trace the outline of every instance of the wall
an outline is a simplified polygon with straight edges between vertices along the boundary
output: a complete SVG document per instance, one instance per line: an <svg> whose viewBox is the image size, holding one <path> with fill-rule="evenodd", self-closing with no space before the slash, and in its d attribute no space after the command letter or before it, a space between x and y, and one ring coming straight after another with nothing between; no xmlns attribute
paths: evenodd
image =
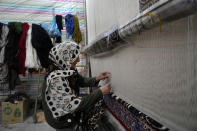
<svg viewBox="0 0 197 131"><path fill-rule="evenodd" d="M91 58L91 67L93 76L98 74L103 71L108 71L112 72L112 86L115 93L138 109L169 128L173 130L183 131L188 130L193 130L197 129L196 121L197 117L197 89L197 79L196 75L197 65L197 38L194 37L197 36L197 15L191 16L162 26L162 31L161 33L159 27L153 29L145 32L141 32L138 36L133 36L129 41L132 45L122 48L113 54L103 57L95 58ZM105 17L104 12L99 14L97 8L101 7L101 3L97 1L97 3L90 1L91 8L95 8L98 17L98 14L104 23L99 22L97 18L92 17L90 11L88 20L90 25L88 26L89 38L89 43L100 33L105 30L100 31L102 28L107 30L113 23L105 25L105 22L109 20L115 21L113 17ZM109 7L113 2L108 1L109 3L105 5L105 10L113 9L119 12L120 8L116 7L113 8ZM134 3L132 6L132 0L130 8L124 8L127 9L136 8ZM121 20L123 16L118 18L118 23L124 24ZM91 29L94 24L95 28ZM122 2L118 3L122 5Z"/></svg>

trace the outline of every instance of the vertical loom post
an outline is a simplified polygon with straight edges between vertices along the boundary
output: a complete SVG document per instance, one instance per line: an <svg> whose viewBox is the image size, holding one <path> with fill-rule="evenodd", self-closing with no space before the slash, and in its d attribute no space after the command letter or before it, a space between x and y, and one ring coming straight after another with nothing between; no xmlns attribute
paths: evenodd
<svg viewBox="0 0 197 131"><path fill-rule="evenodd" d="M33 118L35 124L37 122L36 115L37 109L38 97L40 96L39 92L40 94L40 67L38 71L39 71L38 75L39 73L38 78L38 87L37 94L35 102L34 113Z"/></svg>

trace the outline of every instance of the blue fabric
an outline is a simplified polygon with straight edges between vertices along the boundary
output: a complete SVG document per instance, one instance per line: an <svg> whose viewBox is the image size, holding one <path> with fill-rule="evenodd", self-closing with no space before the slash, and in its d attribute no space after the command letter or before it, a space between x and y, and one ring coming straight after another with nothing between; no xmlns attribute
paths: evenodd
<svg viewBox="0 0 197 131"><path fill-rule="evenodd" d="M41 27L45 29L49 36L49 31L51 27L51 24L53 23L41 23L41 25L40 23Z"/></svg>
<svg viewBox="0 0 197 131"><path fill-rule="evenodd" d="M57 25L55 15L53 18L53 21L50 31L51 36L55 35L54 36L54 37L59 36L61 36L61 34L59 30Z"/></svg>
<svg viewBox="0 0 197 131"><path fill-rule="evenodd" d="M74 22L73 15L71 14L67 14L65 17L65 23L67 34L68 39L71 35L72 38L74 38L73 31L74 33Z"/></svg>

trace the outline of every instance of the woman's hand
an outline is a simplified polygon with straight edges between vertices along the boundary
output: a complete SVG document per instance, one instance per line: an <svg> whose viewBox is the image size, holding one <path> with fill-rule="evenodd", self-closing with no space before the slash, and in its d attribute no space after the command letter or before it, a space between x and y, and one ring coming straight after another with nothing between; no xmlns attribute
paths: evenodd
<svg viewBox="0 0 197 131"><path fill-rule="evenodd" d="M96 77L96 81L98 81L106 78L112 74L109 72L103 72L101 73Z"/></svg>
<svg viewBox="0 0 197 131"><path fill-rule="evenodd" d="M103 95L106 95L110 93L111 87L111 83L109 83L105 85L101 87L100 86L100 90L101 90Z"/></svg>

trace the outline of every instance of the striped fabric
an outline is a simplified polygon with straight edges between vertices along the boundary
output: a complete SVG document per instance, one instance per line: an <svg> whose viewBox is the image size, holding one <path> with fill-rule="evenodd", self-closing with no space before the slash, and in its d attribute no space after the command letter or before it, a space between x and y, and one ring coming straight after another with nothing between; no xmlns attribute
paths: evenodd
<svg viewBox="0 0 197 131"><path fill-rule="evenodd" d="M53 10L54 7L55 11L55 15L60 15L64 16L69 13L75 15L79 18L80 28L82 31L83 33L84 29L84 0L0 0L0 21L6 23L10 21L16 21L32 23L48 22L52 22Z"/></svg>

